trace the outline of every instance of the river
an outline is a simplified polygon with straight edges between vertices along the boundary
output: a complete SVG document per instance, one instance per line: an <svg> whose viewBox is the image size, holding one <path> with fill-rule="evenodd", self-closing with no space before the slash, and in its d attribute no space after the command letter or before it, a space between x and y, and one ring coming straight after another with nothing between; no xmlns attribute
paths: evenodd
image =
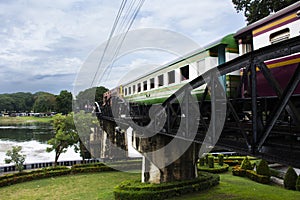
<svg viewBox="0 0 300 200"><path fill-rule="evenodd" d="M49 152L51 153L46 152L46 148L50 145L46 144L48 140L53 137L54 133L51 126L43 124L34 124L30 125L21 125L15 126L17 125L11 126L13 125L5 126L0 126L0 165L4 165L5 163L4 159L6 158L6 154L7 150L12 149L12 146L22 146L22 154L26 155L25 163L29 163L44 162L54 161L55 156L54 152ZM69 148L66 153L61 154L59 161L68 160L76 160L81 159L78 152L76 154L73 148Z"/></svg>

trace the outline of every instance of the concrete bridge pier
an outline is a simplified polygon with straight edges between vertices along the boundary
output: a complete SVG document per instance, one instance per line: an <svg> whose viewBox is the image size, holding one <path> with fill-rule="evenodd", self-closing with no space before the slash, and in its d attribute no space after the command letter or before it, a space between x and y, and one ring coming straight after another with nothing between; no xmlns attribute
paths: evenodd
<svg viewBox="0 0 300 200"><path fill-rule="evenodd" d="M172 182L174 181L196 179L197 175L197 168L196 166L198 158L199 148L199 144L187 142L182 140L173 138L163 135L156 135L150 138L139 138L133 130L133 145L143 156L142 182L157 183ZM183 148L183 146L187 146L187 149Z"/></svg>
<svg viewBox="0 0 300 200"><path fill-rule="evenodd" d="M118 159L123 159L128 157L128 147L127 142L126 131L125 130L118 127L117 127L116 123L109 121L108 121L102 120L104 121L100 121L101 130L101 136L100 136L102 144L100 146L102 147L100 151L101 158Z"/></svg>

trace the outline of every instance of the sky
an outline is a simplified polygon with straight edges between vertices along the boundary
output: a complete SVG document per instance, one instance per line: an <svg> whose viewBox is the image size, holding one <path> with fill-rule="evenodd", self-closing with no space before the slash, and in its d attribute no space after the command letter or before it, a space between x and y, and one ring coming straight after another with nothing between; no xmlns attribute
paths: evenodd
<svg viewBox="0 0 300 200"><path fill-rule="evenodd" d="M96 49L104 45L108 39L117 14L121 4L122 0L45 0L0 0L0 93L29 92L34 93L40 91L44 91L57 94L62 90L74 91L79 75L85 67L92 54L96 59L101 59L101 51L97 53ZM142 6L130 30L149 29L160 29L173 31L192 40L201 47L218 39L230 33L234 33L245 26L246 22L242 13L237 13L230 0L203 0L199 1L191 0L146 0ZM119 74L124 75L125 71L131 71L137 67L144 66L139 70L135 70L144 73L143 69L152 70L150 63L161 65L177 57L162 51L145 50L127 53L114 62L113 76ZM104 82L95 82L109 88L113 87L116 82L114 77L107 77ZM102 75L90 69L88 82ZM135 1L127 0L127 8ZM126 19L124 12L120 19ZM130 43L139 43L133 39ZM97 64L95 63L93 68L97 69ZM143 37L142 33L136 39ZM122 34L121 29L118 33Z"/></svg>

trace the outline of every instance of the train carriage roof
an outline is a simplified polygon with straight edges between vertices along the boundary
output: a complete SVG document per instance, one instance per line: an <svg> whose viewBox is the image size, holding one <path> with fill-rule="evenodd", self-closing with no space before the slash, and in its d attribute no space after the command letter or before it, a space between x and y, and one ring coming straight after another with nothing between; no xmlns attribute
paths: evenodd
<svg viewBox="0 0 300 200"><path fill-rule="evenodd" d="M205 52L210 51L217 52L217 50L218 46L223 45L224 45L228 52L235 53L239 52L238 51L238 47L236 42L234 38L233 37L234 34L229 34L216 41L213 42L201 48L195 50L185 55L175 59L168 63L158 67L135 79L128 82L122 84L122 85L126 85L143 78L151 74L171 66L200 54Z"/></svg>
<svg viewBox="0 0 300 200"><path fill-rule="evenodd" d="M243 28L236 32L237 33L233 36L236 38L241 38L248 35L252 35L252 30L253 30L270 22L280 17L287 15L300 9L300 1L298 2L293 4L273 14L271 14L268 16L248 26Z"/></svg>

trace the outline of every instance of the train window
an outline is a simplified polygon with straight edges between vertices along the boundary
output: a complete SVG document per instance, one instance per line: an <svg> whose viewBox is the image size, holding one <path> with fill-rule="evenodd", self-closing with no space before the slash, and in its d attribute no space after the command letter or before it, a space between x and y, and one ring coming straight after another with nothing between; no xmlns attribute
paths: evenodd
<svg viewBox="0 0 300 200"><path fill-rule="evenodd" d="M164 75L162 74L163 75L159 75L158 78L158 86L160 87L164 85Z"/></svg>
<svg viewBox="0 0 300 200"><path fill-rule="evenodd" d="M185 66L181 68L180 67L181 81L182 81L190 79L189 78L189 65L188 65L186 66Z"/></svg>
<svg viewBox="0 0 300 200"><path fill-rule="evenodd" d="M131 95L131 87L129 87L128 91L129 89L128 94Z"/></svg>
<svg viewBox="0 0 300 200"><path fill-rule="evenodd" d="M124 95L127 96L127 88L125 88L125 90Z"/></svg>
<svg viewBox="0 0 300 200"><path fill-rule="evenodd" d="M134 95L136 91L136 85L134 85L132 86L133 92Z"/></svg>
<svg viewBox="0 0 300 200"><path fill-rule="evenodd" d="M137 92L141 92L141 83L138 83L137 88Z"/></svg>
<svg viewBox="0 0 300 200"><path fill-rule="evenodd" d="M288 28L281 30L277 32L271 34L270 36L270 40L271 44L277 43L285 40L289 39L290 35L290 29Z"/></svg>
<svg viewBox="0 0 300 200"><path fill-rule="evenodd" d="M150 80L150 89L156 88L155 87L155 80L156 79L152 78Z"/></svg>
<svg viewBox="0 0 300 200"><path fill-rule="evenodd" d="M147 81L144 81L143 84L143 91L146 91L147 89Z"/></svg>
<svg viewBox="0 0 300 200"><path fill-rule="evenodd" d="M176 83L175 82L175 71L174 70L169 72L168 73L168 84Z"/></svg>
<svg viewBox="0 0 300 200"><path fill-rule="evenodd" d="M143 88L145 92L148 88L147 81L144 81L143 84Z"/></svg>

